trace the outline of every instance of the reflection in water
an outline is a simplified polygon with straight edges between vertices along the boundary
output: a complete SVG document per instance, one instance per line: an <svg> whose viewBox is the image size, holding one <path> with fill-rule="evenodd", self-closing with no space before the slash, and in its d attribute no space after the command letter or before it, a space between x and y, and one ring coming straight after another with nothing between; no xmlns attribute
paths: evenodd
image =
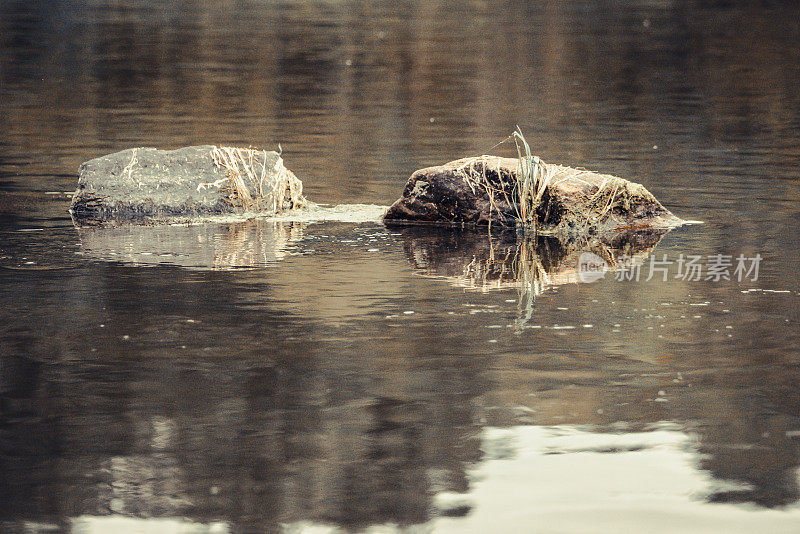
<svg viewBox="0 0 800 534"><path fill-rule="evenodd" d="M151 341L121 347L118 335L93 334L89 345L62 329L41 356L8 345L0 373L3 424L0 428L0 517L7 521L61 522L83 516L78 525L93 524L85 517L185 518L199 524L224 522L232 532L278 531L282 524L322 523L355 530L376 524L415 525L444 516L479 522L531 492L538 496L560 481L560 490L534 510L553 513L589 491L600 501L614 488L648 485L647 495L669 495L666 509L716 518L719 511L703 508L702 499L720 501L719 495L735 495L771 507L797 501L798 422L782 414L797 405L786 394L797 381L797 369L774 367L763 372L710 369L703 371L676 362L674 366L537 351L502 352L489 358L467 352L466 343L452 356L431 354L428 340L419 354L375 354L348 341L315 343L313 330L287 332L286 319L252 311L247 313L245 325L188 323L158 313L151 321L158 324ZM660 420L690 421L691 448L681 432L643 434ZM540 428L567 420L613 434L544 431ZM163 338L181 327L199 343L194 351L176 348ZM162 270L151 278L157 294L182 276L179 270ZM236 331L236 345L251 347L249 353L226 344L223 354L201 348ZM502 477L507 493L498 491L494 468L518 473L518 478ZM487 426L537 425L531 430L481 432ZM261 339L263 323L294 340ZM205 307L219 290L196 283ZM421 331L414 326L396 328L398 338L414 339ZM126 288L125 300L142 300L149 288ZM681 477L661 469L664 458L681 464ZM517 435L546 440L534 447L514 439ZM80 332L106 332L89 323L76 325ZM517 456L521 464L500 465L491 461ZM572 463L593 453L585 471ZM440 332L456 325L444 318L436 326ZM507 513L531 510L534 500ZM111 297L105 304L113 309L124 304ZM539 466L551 466L547 473L528 473ZM225 284L226 293L248 290ZM554 464L557 453L563 453L564 464ZM491 463L481 472L481 459ZM208 277L230 273L199 273ZM60 351L58 360L46 355ZM784 516L769 514L780 523Z"/></svg>
<svg viewBox="0 0 800 534"><path fill-rule="evenodd" d="M415 227L399 229L407 257L416 270L426 276L446 279L455 286L484 291L516 288L519 292L517 325L525 325L534 316L533 300L549 288L565 284L594 281L600 278L588 278L582 260L589 251L608 269L625 268L642 261L669 230L656 230L641 232L627 232L599 237L593 236L571 239L542 236L526 237L515 232L487 233L485 229L467 230L448 228Z"/></svg>
<svg viewBox="0 0 800 534"><path fill-rule="evenodd" d="M298 250L292 245L304 238L304 229L309 223L326 222L372 223L380 219L387 209L383 206L354 204L330 206L312 204L308 207L275 217L246 219L233 217L221 217L198 220L193 224L164 224L156 225L124 224L120 226L76 226L83 254L91 258L129 263L136 265L170 264L187 268L220 270L257 267L275 263Z"/></svg>
<svg viewBox="0 0 800 534"><path fill-rule="evenodd" d="M475 484L467 494L458 500L466 505L478 504L465 520L441 518L434 522L436 532L462 532L466 529L475 532L514 531L518 525L536 525L536 531L548 532L612 534L637 531L642 524L648 533L748 533L756 531L768 520L771 532L793 533L800 522L800 510L763 512L756 515L730 505L713 507L703 506L702 498L721 488L736 489L746 485L716 481L706 472L697 469L693 438L672 425L656 424L646 432L598 433L566 426L542 427L530 426L505 429L484 428L482 444L485 459L470 472Z"/></svg>
<svg viewBox="0 0 800 534"><path fill-rule="evenodd" d="M82 253L91 258L130 263L135 265L168 264L189 268L221 270L262 266L278 262L291 252L291 243L303 238L303 227L301 223L279 222L262 219L253 219L239 222L149 226L127 225L116 227L76 227L81 244Z"/></svg>
<svg viewBox="0 0 800 534"><path fill-rule="evenodd" d="M670 482L672 511L698 514L686 531L699 530L723 510L732 521L771 533L796 516L800 457L798 202L799 24L792 2L438 2L295 2L11 0L0 2L0 321L0 530L157 530L266 532L329 524L351 531L374 525L469 530L469 522L492 516L524 531L526 510L559 509L558 524L588 516L574 530L591 532L596 516L570 513L583 503L612 499L611 489L638 490L616 516L620 532L670 524L674 516L626 514ZM747 292L740 284L704 282L567 284L539 295L534 306L539 328L506 329L519 315L516 286L566 276L578 248L452 235L450 239L355 225L212 223L208 235L197 229L158 229L80 236L82 250L67 213L69 198L45 194L74 190L77 166L88 158L135 146L176 147L210 143L285 148L287 165L303 180L310 198L340 204L394 202L412 170L488 150L519 123L543 159L584 166L640 181L676 213L708 224L671 232L659 244L658 253L764 255L763 277L749 287L789 291L785 293ZM413 275L418 271L495 291L459 291L438 280ZM507 460L482 448L508 428ZM603 441L603 452L557 439L556 431L587 442ZM569 478L525 470L559 463ZM504 470L515 476L506 487L494 476ZM543 328L569 321L575 330ZM678 430L651 426L673 420Z"/></svg>
<svg viewBox="0 0 800 534"><path fill-rule="evenodd" d="M78 518L71 523L70 534L106 534L114 532L145 534L226 534L230 532L228 525L223 522L213 522L208 524L196 523L179 519L139 519L116 515L107 517L87 516ZM42 525L42 531L47 532L49 525ZM35 531L37 525L29 525L27 526Z"/></svg>
<svg viewBox="0 0 800 534"><path fill-rule="evenodd" d="M386 398L341 400L357 391L356 384L325 394L325 384L348 381L345 376L328 376L312 369L269 367L237 371L223 364L204 372L176 369L165 361L157 383L138 372L130 373L130 385L108 383L100 376L88 380L79 365L61 370L57 396L35 406L42 419L26 418L23 407L5 412L13 418L4 428L3 480L0 484L0 513L5 519L37 517L55 522L65 517L121 515L140 518L187 517L202 523L224 518L236 532L273 531L280 523L310 519L353 528L388 522L408 525L425 521L430 511L429 489L465 490L464 462L477 459L477 441L471 438L470 415L456 398L442 392L439 401L428 407L416 401ZM97 395L110 387L120 398L98 406Z"/></svg>
<svg viewBox="0 0 800 534"><path fill-rule="evenodd" d="M707 521L747 525L766 518L779 529L796 524L798 510L749 516L747 510L703 505L723 494L774 495L774 485L797 475L798 453L775 457L770 451L790 451L793 435L790 422L758 417L749 424L769 428L770 436L746 436L727 425L702 425L693 431L659 423L662 417L697 418L708 406L740 409L733 398L712 399L719 391L714 373L685 378L693 384L681 387L681 398L666 404L629 403L672 384L672 376L628 378L625 387L610 382L622 372L641 373L633 364L612 370L584 368L577 398L571 364L556 372L542 368L524 387L499 373L489 381L472 375L470 362L443 383L436 380L439 371L406 369L417 385L417 393L408 398L376 396L370 383L389 380L384 373L354 379L340 362L338 369L285 364L237 369L237 362L195 361L196 371L172 361L134 365L128 370L95 362L98 372L90 376L85 362L39 370L38 374L15 373L2 378L7 398L17 398L25 386L48 392L34 403L8 402L4 415L0 511L5 519L32 518L45 522L77 517L74 532L94 532L115 522L93 521L90 517L185 518L202 525L224 520L231 532L278 531L281 525L331 524L350 530L377 524L406 526L432 520L437 531L481 531L493 521L508 521L509 530L519 520L559 524L565 509L571 510L564 532L585 532L585 524L608 524L610 533L621 515L633 522L664 513L703 532ZM580 421L596 423L596 431L565 425L480 428L495 409L491 396L509 387L528 401L525 409L505 403L511 421L537 415L547 425L552 425L558 414L587 409ZM772 507L796 499L796 481L793 499L785 495L761 503ZM748 421L748 414L732 413L731 420ZM611 414L615 422L607 425L601 412ZM226 532L221 522L208 532Z"/></svg>

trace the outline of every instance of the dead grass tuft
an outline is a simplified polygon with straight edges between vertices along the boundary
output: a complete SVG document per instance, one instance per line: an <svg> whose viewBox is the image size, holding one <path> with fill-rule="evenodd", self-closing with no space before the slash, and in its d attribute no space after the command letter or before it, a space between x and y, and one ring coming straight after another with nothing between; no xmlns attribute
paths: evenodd
<svg viewBox="0 0 800 534"><path fill-rule="evenodd" d="M486 193L492 211L500 215L499 199L513 207L518 228L538 234L552 233L555 228L545 228L543 222L548 220L552 202L558 195L555 187L565 181L572 181L580 184L585 196L584 202L577 203L573 202L561 207L573 227L596 224L615 211L628 212L639 203L651 203L656 200L642 185L609 175L598 175L603 178L600 187L596 185L598 174L587 170L545 163L537 156L532 155L530 146L519 127L515 132L496 146L512 140L515 144L518 162L516 173L504 175L501 170L499 157L484 155L468 158L456 170L475 194L480 190Z"/></svg>
<svg viewBox="0 0 800 534"><path fill-rule="evenodd" d="M291 209L302 207L307 204L302 194L302 182L289 170L285 167L280 155L272 167L268 163L268 152L251 148L221 147L214 146L210 154L214 164L227 170L228 200L235 206L248 211L270 211L275 214Z"/></svg>

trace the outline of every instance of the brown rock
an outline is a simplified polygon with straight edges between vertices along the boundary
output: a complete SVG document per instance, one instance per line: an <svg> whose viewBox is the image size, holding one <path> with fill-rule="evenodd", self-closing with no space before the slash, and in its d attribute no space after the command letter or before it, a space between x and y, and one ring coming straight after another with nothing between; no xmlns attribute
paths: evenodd
<svg viewBox="0 0 800 534"><path fill-rule="evenodd" d="M420 224L521 226L534 228L539 233L566 234L649 229L667 229L679 225L682 221L661 205L655 197L641 185L616 177L558 165L542 164L539 180L544 185L538 198L529 200L531 214L525 224L520 224L520 196L518 159L489 156L481 156L454 161L440 166L421 169L412 174L399 200L391 206L384 218L386 224Z"/></svg>

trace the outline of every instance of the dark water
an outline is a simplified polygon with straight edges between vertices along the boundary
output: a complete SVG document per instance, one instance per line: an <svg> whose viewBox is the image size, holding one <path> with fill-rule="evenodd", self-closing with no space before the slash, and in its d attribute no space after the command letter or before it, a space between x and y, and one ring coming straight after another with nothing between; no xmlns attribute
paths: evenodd
<svg viewBox="0 0 800 534"><path fill-rule="evenodd" d="M796 532L800 523L800 274L800 92L800 29L796 4L735 2L415 2L366 4L345 2L91 2L73 1L0 3L0 474L0 527L8 532L336 532L340 530L505 532ZM285 163L303 180L308 197L320 203L389 205L414 169L486 151L520 125L544 161L583 166L640 181L680 217L705 221L664 235L649 257L761 255L759 278L687 281L670 276L577 283L574 258L547 245L466 232L384 229L364 207L345 208L340 221L223 221L203 226L78 231L66 212L81 161L132 146L172 147L210 143L283 147ZM548 274L532 283L510 258L533 258Z"/></svg>

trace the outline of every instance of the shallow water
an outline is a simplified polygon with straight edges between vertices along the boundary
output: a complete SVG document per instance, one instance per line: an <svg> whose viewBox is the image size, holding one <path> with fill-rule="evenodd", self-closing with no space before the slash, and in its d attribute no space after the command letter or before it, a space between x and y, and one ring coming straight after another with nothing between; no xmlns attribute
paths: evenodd
<svg viewBox="0 0 800 534"><path fill-rule="evenodd" d="M800 32L794 7L668 2L483 3L410 2L395 6L329 2L118 4L13 1L0 4L0 314L0 522L9 532L226 532L380 530L485 532L488 527L527 532L639 531L657 524L664 532L791 531L799 521L800 412L799 135ZM544 161L585 167L637 180L682 218L704 221L674 230L641 254L638 282L611 271L594 283L581 283L577 249L561 252L550 243L447 229L387 229L375 220L419 167L486 152L519 124ZM308 198L328 205L315 214L280 220L217 220L204 225L77 230L66 212L81 161L130 146L174 147L205 143L282 147L285 163L302 179ZM761 256L758 275L716 281L676 279L680 257ZM648 270L666 255L668 273ZM491 152L512 155L503 144Z"/></svg>

